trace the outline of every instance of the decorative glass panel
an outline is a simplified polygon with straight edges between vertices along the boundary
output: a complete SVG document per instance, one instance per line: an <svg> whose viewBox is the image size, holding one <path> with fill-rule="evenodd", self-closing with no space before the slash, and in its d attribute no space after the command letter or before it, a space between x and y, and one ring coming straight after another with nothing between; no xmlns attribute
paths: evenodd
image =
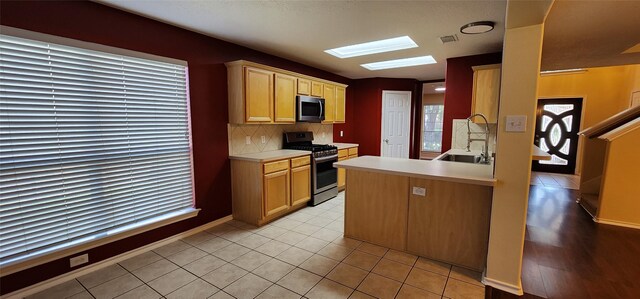
<svg viewBox="0 0 640 299"><path fill-rule="evenodd" d="M557 124L556 124L552 126L550 134L550 139L551 143L553 146L557 146L560 140L562 134L561 127Z"/></svg>
<svg viewBox="0 0 640 299"><path fill-rule="evenodd" d="M574 105L572 104L552 104L548 105L544 105L544 110L552 113L556 115L559 115L563 113L574 109Z"/></svg>
<svg viewBox="0 0 640 299"><path fill-rule="evenodd" d="M566 126L566 130L569 131L571 131L572 127L573 115L571 115L564 117L562 120Z"/></svg>

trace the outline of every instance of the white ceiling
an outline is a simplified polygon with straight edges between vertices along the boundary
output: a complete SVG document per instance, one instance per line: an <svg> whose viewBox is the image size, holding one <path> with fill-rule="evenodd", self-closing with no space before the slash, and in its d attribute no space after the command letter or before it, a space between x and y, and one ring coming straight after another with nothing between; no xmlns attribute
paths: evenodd
<svg viewBox="0 0 640 299"><path fill-rule="evenodd" d="M556 0L553 5L546 19L543 45L541 70L553 70L635 64L640 64L640 52L634 51L633 47L640 43L640 1L578 1Z"/></svg>
<svg viewBox="0 0 640 299"><path fill-rule="evenodd" d="M506 0L482 1L313 1L274 0L270 1L193 1L95 0L101 3L264 52L312 66L353 79L374 77L411 78L422 80L443 79L445 74L446 58L502 51ZM325 49L407 35L418 44L418 48L344 59L340 59L325 53ZM376 71L365 70L359 64L431 54L437 60L437 64ZM488 33L476 35L464 35L459 33L459 28L464 24L483 20L496 22L496 28ZM441 44L439 36L457 34L459 42Z"/></svg>

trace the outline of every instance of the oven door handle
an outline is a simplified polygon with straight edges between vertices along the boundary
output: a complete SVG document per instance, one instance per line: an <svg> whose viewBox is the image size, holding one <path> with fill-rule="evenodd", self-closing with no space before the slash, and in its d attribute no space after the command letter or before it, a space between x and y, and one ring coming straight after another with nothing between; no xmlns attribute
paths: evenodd
<svg viewBox="0 0 640 299"><path fill-rule="evenodd" d="M316 158L314 157L315 164L316 163L320 163L332 160L336 160L337 162L338 156L337 154L334 155L328 156Z"/></svg>

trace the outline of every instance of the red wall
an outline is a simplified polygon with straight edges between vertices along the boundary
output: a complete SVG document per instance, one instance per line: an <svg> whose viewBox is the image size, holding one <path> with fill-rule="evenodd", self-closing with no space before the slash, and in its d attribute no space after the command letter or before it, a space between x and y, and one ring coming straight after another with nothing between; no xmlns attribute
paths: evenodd
<svg viewBox="0 0 640 299"><path fill-rule="evenodd" d="M451 148L452 126L453 119L464 119L470 116L471 112L473 81L473 73L472 66L502 63L502 53L492 53L486 54L462 57L452 58L447 59L445 79L445 84L446 90L444 98L443 132L442 143L442 153Z"/></svg>
<svg viewBox="0 0 640 299"><path fill-rule="evenodd" d="M346 84L351 84L349 79L283 59L135 15L92 2L63 1L22 1L0 1L0 23L4 25L163 56L184 60L188 62L189 70L196 206L201 209L199 216L129 238L89 250L90 263L99 261L176 234L231 214L230 167L228 158L227 133L228 112L227 107L227 86L225 62L244 59ZM0 278L1 295L70 271L67 257Z"/></svg>
<svg viewBox="0 0 640 299"><path fill-rule="evenodd" d="M412 92L412 120L410 146L410 157L416 158L419 153L419 136L420 130L415 130L416 126L419 128L422 85L419 81L412 79L371 78L365 79L352 80L352 84L347 88L352 92L347 94L347 100L346 123L341 125L334 125L334 142L350 142L359 144L359 155L371 155L380 156L381 134L382 90L400 90ZM339 134L340 130L345 131L345 136L340 138Z"/></svg>

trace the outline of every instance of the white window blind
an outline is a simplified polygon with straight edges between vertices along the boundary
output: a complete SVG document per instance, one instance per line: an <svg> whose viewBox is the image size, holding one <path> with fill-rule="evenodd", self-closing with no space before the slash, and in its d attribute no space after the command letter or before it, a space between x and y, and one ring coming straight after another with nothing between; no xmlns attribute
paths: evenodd
<svg viewBox="0 0 640 299"><path fill-rule="evenodd" d="M0 265L10 263L112 234L140 224L161 220L193 209L192 167L187 102L186 66L25 39L0 34Z"/></svg>

